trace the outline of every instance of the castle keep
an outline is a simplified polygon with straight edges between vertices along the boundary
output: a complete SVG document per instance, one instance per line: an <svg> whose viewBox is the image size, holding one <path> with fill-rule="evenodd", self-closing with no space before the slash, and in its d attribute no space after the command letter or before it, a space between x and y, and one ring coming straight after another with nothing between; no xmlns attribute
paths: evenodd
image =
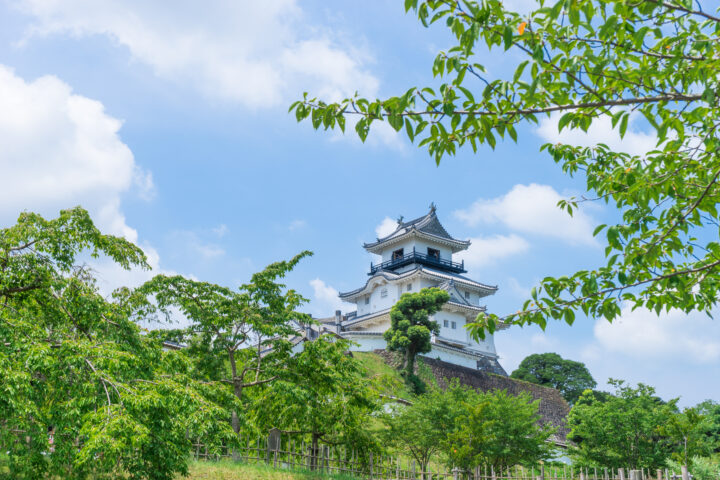
<svg viewBox="0 0 720 480"><path fill-rule="evenodd" d="M380 257L378 263L371 263L367 280L357 289L339 294L343 301L355 304L356 310L343 315L339 310L334 317L321 320L324 330L331 331L358 344L352 349L360 351L372 351L386 348L383 334L390 326L390 309L404 293L416 292L423 288L436 287L448 291L451 299L431 318L439 324L440 332L432 338L432 351L425 356L465 367L506 375L498 360L493 335L487 335L483 341L475 341L464 327L487 308L481 304L483 298L496 293L497 287L478 282L465 276L464 262L458 262L453 256L469 247L471 242L453 238L439 222L435 206L431 205L429 212L423 216L407 222L400 218L394 232L373 242L364 244L365 250ZM501 324L497 330L508 328Z"/></svg>

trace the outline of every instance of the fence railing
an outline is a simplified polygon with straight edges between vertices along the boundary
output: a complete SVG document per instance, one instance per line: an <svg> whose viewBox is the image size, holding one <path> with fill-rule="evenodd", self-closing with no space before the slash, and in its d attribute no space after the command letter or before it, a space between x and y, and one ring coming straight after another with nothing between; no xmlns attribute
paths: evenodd
<svg viewBox="0 0 720 480"><path fill-rule="evenodd" d="M495 469L491 466L479 466L470 470L437 466L426 466L422 468L415 460L375 454L371 452L359 453L342 447L319 444L316 449L307 443L271 436L266 439L242 442L240 447L223 449L219 452L209 452L206 446L198 442L193 444L193 455L196 460L232 460L245 463L260 463L283 469L305 469L331 474L343 474L373 480L570 480L692 480L692 475L665 469L652 472L648 469L582 468L570 465L558 465L514 466Z"/></svg>

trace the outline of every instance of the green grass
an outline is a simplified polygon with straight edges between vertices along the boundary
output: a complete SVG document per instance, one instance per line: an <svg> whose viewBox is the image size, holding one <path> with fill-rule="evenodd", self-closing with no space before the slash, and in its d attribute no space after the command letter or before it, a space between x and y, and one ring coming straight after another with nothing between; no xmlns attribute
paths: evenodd
<svg viewBox="0 0 720 480"><path fill-rule="evenodd" d="M185 477L178 475L176 480L358 480L357 477L337 474L322 474L300 469L282 469L264 465L238 463L229 461L192 461L189 465L189 475ZM6 458L0 454L0 478L11 478Z"/></svg>
<svg viewBox="0 0 720 480"><path fill-rule="evenodd" d="M382 357L372 352L353 352L353 357L357 359L367 371L369 377L375 379L382 393L386 395L390 395L409 400L413 397L408 389L399 371L385 363Z"/></svg>
<svg viewBox="0 0 720 480"><path fill-rule="evenodd" d="M228 461L210 462L201 461L190 463L190 475L186 477L178 477L178 480L184 479L189 480L233 480L237 479L248 480L358 480L352 476L336 474L323 474L302 470L290 470L275 468L270 466L236 463Z"/></svg>
<svg viewBox="0 0 720 480"><path fill-rule="evenodd" d="M387 364L381 356L372 352L353 352L353 356L357 359L368 372L368 376L376 380L382 394L395 396L407 400L412 400L413 395L405 382L401 372L392 366ZM417 376L425 383L427 388L437 385L437 380L428 366L423 363L422 358L416 358Z"/></svg>

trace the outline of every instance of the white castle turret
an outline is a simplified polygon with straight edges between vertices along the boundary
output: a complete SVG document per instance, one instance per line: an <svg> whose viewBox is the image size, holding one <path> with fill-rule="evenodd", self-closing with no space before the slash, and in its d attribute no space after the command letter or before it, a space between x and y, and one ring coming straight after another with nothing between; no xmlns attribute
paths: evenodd
<svg viewBox="0 0 720 480"><path fill-rule="evenodd" d="M440 334L432 337L432 350L427 356L455 364L506 375L499 363L492 335L487 335L485 340L478 342L471 338L464 326L475 319L479 313L485 311L485 307L480 305L480 299L496 292L498 286L490 286L472 280L462 275L465 271L464 262L453 262L453 254L468 249L470 242L452 238L438 220L435 206L431 205L429 214L405 223L399 218L396 230L390 234L364 246L366 250L382 257L379 264L371 264L368 280L359 288L339 295L343 301L356 304L356 310L346 315L336 312L336 316L322 321L326 326L332 322L334 332L359 344L354 350L367 351L386 348L383 334L390 326L390 309L405 292L416 292L423 288L436 287L446 290L451 298L433 318L440 325Z"/></svg>

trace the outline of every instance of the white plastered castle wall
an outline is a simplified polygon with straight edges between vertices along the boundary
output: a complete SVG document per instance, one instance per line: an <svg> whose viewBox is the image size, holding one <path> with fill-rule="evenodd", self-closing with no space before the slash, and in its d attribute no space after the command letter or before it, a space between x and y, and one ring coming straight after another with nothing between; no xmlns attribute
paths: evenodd
<svg viewBox="0 0 720 480"><path fill-rule="evenodd" d="M415 252L421 254L427 254L427 248L433 248L440 251L440 258L444 260L452 260L452 253L449 247L438 244L432 244L423 240L414 238L410 238L384 249L380 258L382 262L390 261L394 252L402 248L405 255L413 252L413 248L415 248Z"/></svg>
<svg viewBox="0 0 720 480"><path fill-rule="evenodd" d="M431 351L421 356L437 359L454 364L463 366L474 369L477 368L477 359L458 353L439 348L434 345ZM367 352L371 352L375 350L382 350L386 348L386 341L381 337L372 336L352 335L352 332L345 332L344 336L357 344L350 347L350 351Z"/></svg>
<svg viewBox="0 0 720 480"><path fill-rule="evenodd" d="M466 367L476 369L477 367L477 359L466 356L459 353L455 353L450 351L442 350L438 348L433 348L429 353L420 355L427 357Z"/></svg>
<svg viewBox="0 0 720 480"><path fill-rule="evenodd" d="M440 327L440 336L449 339L466 343L469 343L469 338L466 329L464 328L466 321L465 317L457 313L441 310L431 318L436 321Z"/></svg>
<svg viewBox="0 0 720 480"><path fill-rule="evenodd" d="M350 351L369 352L385 349L386 345L386 341L380 336L376 337L372 336L352 335L352 332L344 332L343 336L356 344L350 347Z"/></svg>

